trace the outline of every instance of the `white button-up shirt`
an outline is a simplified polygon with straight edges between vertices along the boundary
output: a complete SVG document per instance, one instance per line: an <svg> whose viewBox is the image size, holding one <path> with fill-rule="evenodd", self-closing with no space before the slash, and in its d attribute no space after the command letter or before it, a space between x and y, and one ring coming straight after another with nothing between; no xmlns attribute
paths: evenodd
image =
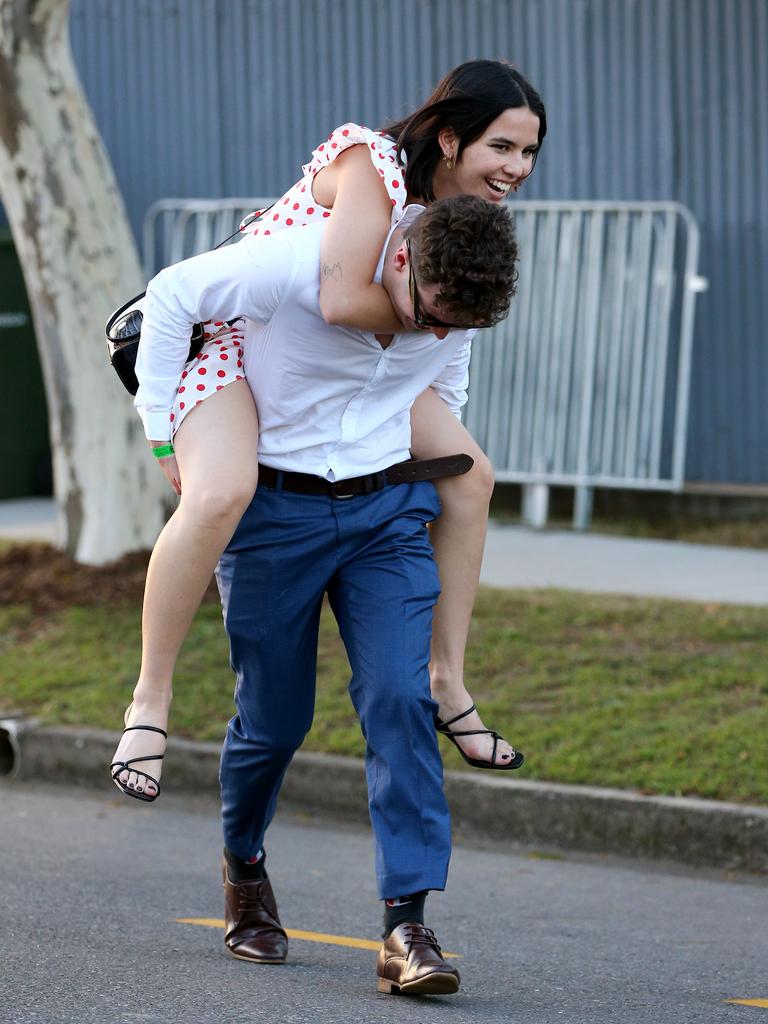
<svg viewBox="0 0 768 1024"><path fill-rule="evenodd" d="M137 368L140 386L135 403L144 423L147 437L162 437L179 380L179 368L187 354L192 324L206 320L223 321L245 316L244 368L258 408L260 430L258 460L273 468L315 475L333 481L375 472L410 457L410 407L417 396L431 385L458 417L465 400L473 330L451 330L442 341L427 331L396 334L386 349L370 332L326 324L319 310L320 246L323 225L317 224L264 236L248 236L236 244L189 259L162 271L148 286Z"/></svg>

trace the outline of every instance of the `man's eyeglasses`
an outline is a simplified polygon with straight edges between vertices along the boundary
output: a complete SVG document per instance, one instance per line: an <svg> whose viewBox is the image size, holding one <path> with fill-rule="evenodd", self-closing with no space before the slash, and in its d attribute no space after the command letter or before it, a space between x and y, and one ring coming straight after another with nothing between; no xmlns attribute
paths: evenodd
<svg viewBox="0 0 768 1024"><path fill-rule="evenodd" d="M436 328L441 328L453 330L466 330L492 326L492 324L481 324L477 323L465 326L454 324L446 323L428 313L422 313L421 303L415 278L414 269L414 263L412 255L410 240L406 238L405 242L409 260L409 291L413 309L413 320L415 327L426 330Z"/></svg>
<svg viewBox="0 0 768 1024"><path fill-rule="evenodd" d="M436 327L452 329L453 325L446 324L429 314L423 314L421 308L421 304L414 274L414 263L411 250L410 240L406 238L406 245L409 261L409 291L413 309L413 317L414 325L420 329L428 329Z"/></svg>

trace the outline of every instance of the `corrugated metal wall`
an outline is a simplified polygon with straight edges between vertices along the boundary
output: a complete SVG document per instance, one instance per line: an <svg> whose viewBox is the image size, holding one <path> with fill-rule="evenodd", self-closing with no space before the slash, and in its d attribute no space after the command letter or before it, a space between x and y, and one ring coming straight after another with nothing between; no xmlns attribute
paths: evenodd
<svg viewBox="0 0 768 1024"><path fill-rule="evenodd" d="M533 178L525 185L525 198L576 199L679 200L691 208L702 228L702 271L712 283L697 305L687 478L694 481L768 482L768 419L764 413L768 376L768 5L762 0L134 0L72 0L72 37L76 60L137 230L145 209L158 197L273 195L291 183L314 145L339 122L352 119L376 126L416 105L448 68L469 57L504 57L516 63L539 89L547 105L550 131Z"/></svg>

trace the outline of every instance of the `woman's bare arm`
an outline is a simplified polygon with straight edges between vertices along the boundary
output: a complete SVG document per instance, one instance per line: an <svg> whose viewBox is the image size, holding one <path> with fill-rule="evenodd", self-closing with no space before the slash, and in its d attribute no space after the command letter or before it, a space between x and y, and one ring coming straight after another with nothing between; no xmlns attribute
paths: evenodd
<svg viewBox="0 0 768 1024"><path fill-rule="evenodd" d="M392 205L385 186L371 160L366 146L355 144L315 176L312 193L317 202L331 209L321 247L320 309L326 322L379 333L392 333L402 330L402 325L396 316L384 288L373 282L376 267L390 226Z"/></svg>

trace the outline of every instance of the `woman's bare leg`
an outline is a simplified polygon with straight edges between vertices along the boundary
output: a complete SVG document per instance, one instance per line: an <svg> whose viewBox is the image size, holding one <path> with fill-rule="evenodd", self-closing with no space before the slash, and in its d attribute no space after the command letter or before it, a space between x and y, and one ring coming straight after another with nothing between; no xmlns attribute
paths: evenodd
<svg viewBox="0 0 768 1024"><path fill-rule="evenodd" d="M245 380L232 383L204 401L187 415L173 439L183 488L179 505L159 536L150 559L145 588L142 623L142 656L140 673L126 717L126 725L152 725L166 730L175 661L218 561L256 489L258 422L252 395ZM164 738L153 732L131 731L123 736L113 760L120 761L164 752ZM140 773L124 771L118 778L131 788L144 785ZM149 774L159 779L162 761L148 761L143 764ZM146 794L152 796L157 789L147 782Z"/></svg>
<svg viewBox="0 0 768 1024"><path fill-rule="evenodd" d="M462 452L474 458L474 467L466 474L436 481L443 512L431 528L431 537L440 576L442 592L434 611L430 671L432 697L440 706L439 717L444 723L467 710L474 702L464 684L464 658L471 617L478 586L487 526L488 509L494 481L490 462L471 436L435 392L429 390L420 395L411 410L412 448L415 458L426 459ZM490 760L493 748L492 736L482 735L460 738L461 747L468 756L481 760ZM456 731L486 728L476 712L455 724ZM513 749L506 742L498 741L495 763L502 766L511 759Z"/></svg>

